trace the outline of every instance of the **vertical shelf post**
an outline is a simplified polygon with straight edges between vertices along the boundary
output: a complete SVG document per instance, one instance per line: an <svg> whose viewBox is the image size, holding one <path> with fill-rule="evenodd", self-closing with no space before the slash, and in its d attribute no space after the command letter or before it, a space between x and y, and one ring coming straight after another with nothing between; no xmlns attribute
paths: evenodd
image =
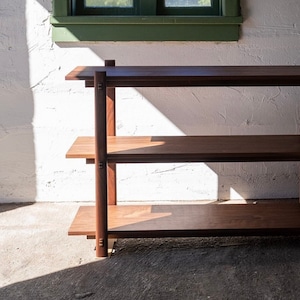
<svg viewBox="0 0 300 300"><path fill-rule="evenodd" d="M115 89L114 87L112 88L107 88L106 102L107 104L107 135L110 136L115 136L116 134L116 127L115 104ZM116 205L117 203L117 199L116 176L116 164L112 163L108 163L108 204L111 205ZM116 66L115 65L115 60L105 60L105 66L112 67Z"/></svg>
<svg viewBox="0 0 300 300"><path fill-rule="evenodd" d="M108 228L107 207L107 124L106 120L107 116L106 101L106 72L96 72L94 77L95 101L95 163L96 197L96 252L96 257L104 257L108 256L108 236L107 232Z"/></svg>

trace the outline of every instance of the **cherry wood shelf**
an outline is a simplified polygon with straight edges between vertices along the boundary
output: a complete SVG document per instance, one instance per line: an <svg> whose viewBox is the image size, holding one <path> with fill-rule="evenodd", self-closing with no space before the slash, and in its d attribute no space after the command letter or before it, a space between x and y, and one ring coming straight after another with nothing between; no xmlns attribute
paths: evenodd
<svg viewBox="0 0 300 300"><path fill-rule="evenodd" d="M133 163L174 162L237 162L260 161L296 161L300 160L300 136L296 135L251 135L249 136L166 136L143 136L130 137L114 136L109 136L107 140L108 151L106 160L110 163ZM78 137L69 150L66 155L67 158L85 158L91 160L95 158L95 137Z"/></svg>
<svg viewBox="0 0 300 300"><path fill-rule="evenodd" d="M108 237L113 238L159 237L215 236L246 235L289 235L300 234L300 207L299 203L277 203L270 200L270 204L194 204L166 205L117 205L108 206ZM85 235L91 237L95 237L95 218L96 214L94 206L81 206L78 211L70 227L68 235Z"/></svg>

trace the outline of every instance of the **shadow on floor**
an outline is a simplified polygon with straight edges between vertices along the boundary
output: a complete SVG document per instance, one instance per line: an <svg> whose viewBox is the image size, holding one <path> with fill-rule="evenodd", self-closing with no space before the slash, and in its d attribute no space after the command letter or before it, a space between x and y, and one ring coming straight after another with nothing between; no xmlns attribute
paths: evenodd
<svg viewBox="0 0 300 300"><path fill-rule="evenodd" d="M173 239L125 239L116 241L115 253L112 257L77 267L64 270L41 277L13 284L0 289L0 299L131 299L267 299L300 299L300 239L296 237L235 237L233 238L195 238Z"/></svg>
<svg viewBox="0 0 300 300"><path fill-rule="evenodd" d="M0 204L0 213L6 212L9 211L20 208L27 206L33 205L35 203L33 202L27 202L25 203L14 203Z"/></svg>

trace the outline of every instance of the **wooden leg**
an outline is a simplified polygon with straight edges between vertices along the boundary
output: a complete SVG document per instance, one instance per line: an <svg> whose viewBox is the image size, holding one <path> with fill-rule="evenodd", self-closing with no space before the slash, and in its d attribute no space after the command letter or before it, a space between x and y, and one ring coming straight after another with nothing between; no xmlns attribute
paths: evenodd
<svg viewBox="0 0 300 300"><path fill-rule="evenodd" d="M96 72L95 75L95 164L96 176L95 180L96 190L96 204L95 202L96 210L96 257L104 257L108 256L107 212L107 141L106 112L106 72Z"/></svg>
<svg viewBox="0 0 300 300"><path fill-rule="evenodd" d="M115 136L116 134L116 126L115 103L115 88L107 88L106 102L107 104L107 135L110 136ZM116 179L116 164L109 164L108 167L108 204L111 205L116 205L117 203ZM115 60L106 60L105 62L105 66L109 66L114 67L115 65Z"/></svg>

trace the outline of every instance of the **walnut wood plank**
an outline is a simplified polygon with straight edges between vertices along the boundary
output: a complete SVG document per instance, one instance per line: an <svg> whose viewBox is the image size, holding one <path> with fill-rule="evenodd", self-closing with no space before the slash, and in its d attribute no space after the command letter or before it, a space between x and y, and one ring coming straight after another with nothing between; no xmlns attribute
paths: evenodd
<svg viewBox="0 0 300 300"><path fill-rule="evenodd" d="M252 135L248 136L179 136L173 137L154 136L118 137L112 136L108 137L108 162L118 163L167 162L237 162L260 161L296 161L300 160L300 136L296 135ZM78 137L67 153L66 158L79 158L94 159L95 153L94 137Z"/></svg>
<svg viewBox="0 0 300 300"><path fill-rule="evenodd" d="M127 66L105 67L82 67L76 68L65 76L66 80L86 80L86 86L94 86L93 80L95 72L106 72L108 87L156 87L189 86L295 86L300 85L300 66Z"/></svg>
<svg viewBox="0 0 300 300"><path fill-rule="evenodd" d="M173 237L196 236L250 235L284 234L285 235L300 234L300 204L296 203L271 203L269 204L229 204L187 205L130 205L126 206L120 205L117 206L113 205L108 207L108 235L112 238L141 237ZM95 207L91 206L81 206L68 232L69 235L80 235L95 236Z"/></svg>

